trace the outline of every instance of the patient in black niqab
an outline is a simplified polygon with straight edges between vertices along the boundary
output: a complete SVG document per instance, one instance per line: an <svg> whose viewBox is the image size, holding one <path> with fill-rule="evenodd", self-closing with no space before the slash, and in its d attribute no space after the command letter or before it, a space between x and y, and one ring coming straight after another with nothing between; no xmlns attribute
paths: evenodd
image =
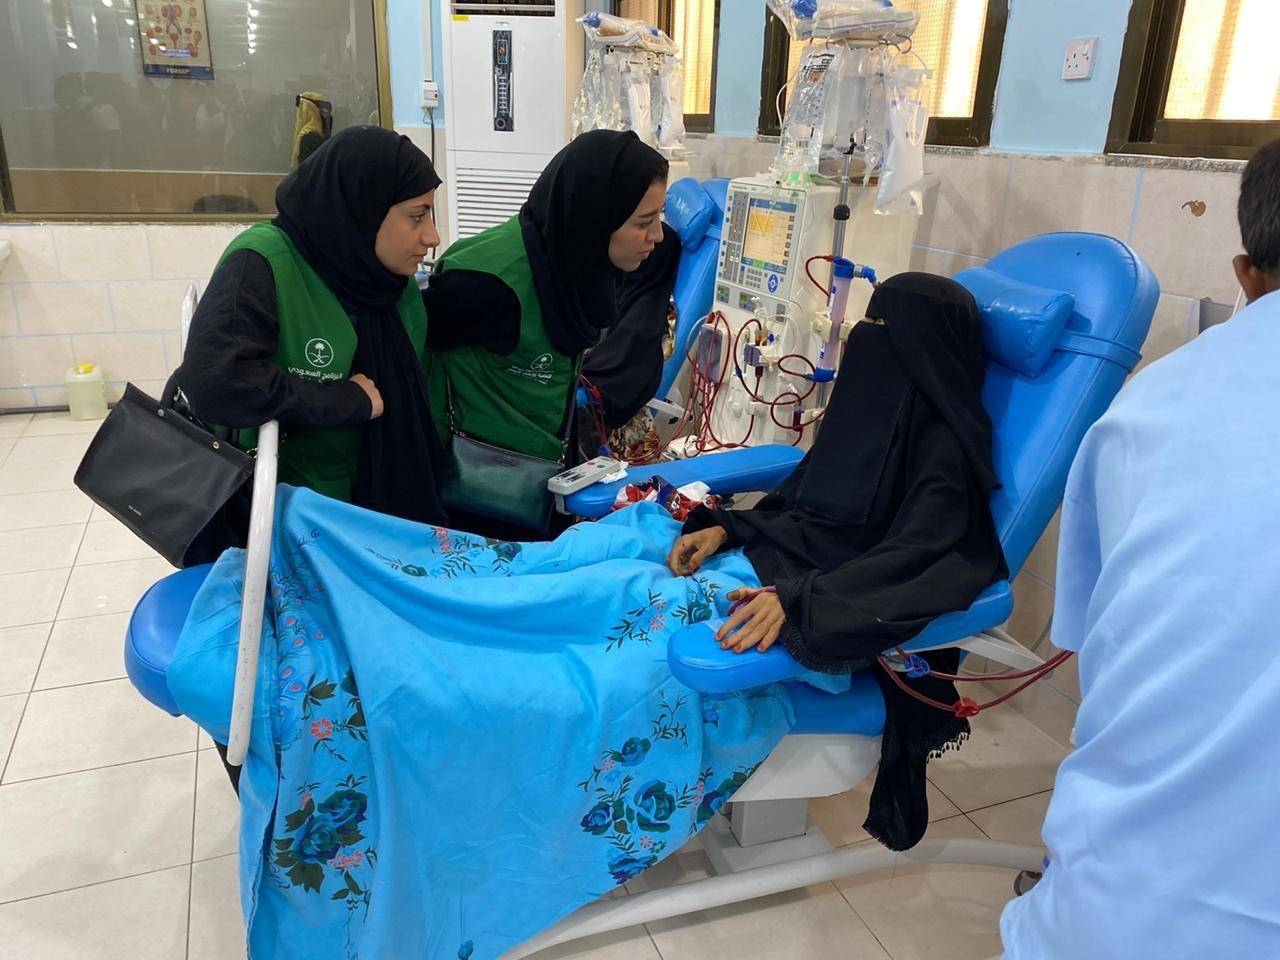
<svg viewBox="0 0 1280 960"><path fill-rule="evenodd" d="M952 280L921 274L901 274L880 285L848 342L839 377L814 446L784 485L749 511L699 509L689 519L669 561L676 574L690 574L722 547L741 547L763 583L777 592L759 594L726 623L721 645L741 652L779 642L805 667L831 673L873 669L887 704L881 763L865 829L892 849L908 849L921 839L928 823L924 770L928 758L960 743L969 733L968 721L919 702L899 689L874 660L876 655L916 636L938 615L967 608L986 587L1009 575L988 503L996 482L992 461L992 425L981 401L984 367L979 313L971 295ZM958 698L953 684L932 678L904 679L917 691L946 704ZM934 669L953 674L958 666L958 651L930 653Z"/></svg>

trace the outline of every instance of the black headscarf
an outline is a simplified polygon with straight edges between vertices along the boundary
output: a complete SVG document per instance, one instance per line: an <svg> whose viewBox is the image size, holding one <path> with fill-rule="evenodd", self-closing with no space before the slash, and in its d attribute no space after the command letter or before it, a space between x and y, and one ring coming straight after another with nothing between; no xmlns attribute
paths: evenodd
<svg viewBox="0 0 1280 960"><path fill-rule="evenodd" d="M968 734L968 721L923 704L902 692L875 663L874 655L912 638L941 614L966 609L986 587L1009 575L988 504L996 482L992 461L992 426L981 400L984 371L979 312L970 294L953 281L922 274L903 274L884 282L874 294L867 314L881 324L860 323L853 330L815 445L786 484L751 511L695 512L686 530L719 523L746 552L762 582L775 585L787 617L780 640L803 665L830 673L873 668L885 699L887 714L881 761L866 829L893 849L907 849L919 841L928 823L924 769L929 756L959 743ZM954 685L926 678L906 681L939 702L955 702ZM935 669L954 674L959 656L952 651L927 654Z"/></svg>
<svg viewBox="0 0 1280 960"><path fill-rule="evenodd" d="M553 346L563 355L574 356L597 342L601 332L616 325L615 280L619 273L608 258L610 236L630 218L653 182L666 180L669 162L631 132L600 130L583 133L557 154L540 175L520 213L522 234L530 260L544 323Z"/></svg>
<svg viewBox="0 0 1280 960"><path fill-rule="evenodd" d="M344 129L316 151L279 185L276 196L278 213L275 221L350 314L359 341L351 372L363 374L375 383L384 401L384 415L363 426L360 459L352 502L376 511L428 523L443 523L447 518L437 494L436 474L444 466L444 456L431 416L425 381L419 361L396 308L412 281L385 268L375 254L375 240L390 207L434 190L441 182L428 157L405 137L380 127L366 126Z"/></svg>

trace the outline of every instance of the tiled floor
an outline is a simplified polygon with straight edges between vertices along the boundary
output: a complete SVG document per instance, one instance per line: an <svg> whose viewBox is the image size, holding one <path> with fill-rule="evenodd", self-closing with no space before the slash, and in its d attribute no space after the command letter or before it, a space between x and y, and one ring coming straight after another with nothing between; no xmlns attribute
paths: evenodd
<svg viewBox="0 0 1280 960"><path fill-rule="evenodd" d="M139 595L170 568L74 489L71 476L94 428L56 414L0 417L0 937L5 956L34 960L229 960L245 956L236 880L236 803L209 741L187 721L170 718L145 703L125 680L120 648L128 615ZM946 866L888 871L630 930L546 952L538 960L781 960L785 958L985 960L1000 953L996 924L1014 879L1009 871ZM982 837L1036 843L1062 750L1011 709L981 715L966 748L930 765L931 837ZM861 828L869 792L865 788L812 804L812 816L837 845L869 842ZM696 842L645 876L646 882L664 883L705 876L711 866Z"/></svg>

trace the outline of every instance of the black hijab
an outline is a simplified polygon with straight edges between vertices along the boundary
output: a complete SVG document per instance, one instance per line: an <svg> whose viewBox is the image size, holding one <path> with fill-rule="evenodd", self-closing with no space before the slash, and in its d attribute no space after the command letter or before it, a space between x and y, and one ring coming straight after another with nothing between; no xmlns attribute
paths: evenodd
<svg viewBox="0 0 1280 960"><path fill-rule="evenodd" d="M554 348L565 356L575 356L598 341L601 332L616 325L615 280L620 274L608 258L609 237L630 218L653 182L666 180L669 162L631 132L599 130L582 134L558 153L541 173L520 213L523 239L530 260L544 323Z"/></svg>
<svg viewBox="0 0 1280 960"><path fill-rule="evenodd" d="M447 517L438 497L435 477L444 464L443 450L433 425L422 368L396 308L413 281L385 269L375 254L376 237L390 207L434 190L441 182L428 157L405 137L376 126L346 128L324 144L283 181L277 191L275 225L283 230L351 316L359 340L351 372L365 374L377 387L384 401L384 415L362 427L360 460L352 498L356 504L380 512L428 523L444 523Z"/></svg>
<svg viewBox="0 0 1280 960"><path fill-rule="evenodd" d="M873 668L887 706L882 758L865 829L893 849L906 849L918 842L928 824L925 766L930 756L956 745L969 733L968 721L920 703L901 691L876 664L874 655L913 638L940 614L966 609L986 587L1008 576L988 501L996 482L992 461L992 426L981 400L984 371L979 312L970 294L953 281L922 274L903 274L884 282L873 297L867 315L881 323L859 323L852 332L816 443L789 480L753 510L694 513L686 530L719 523L744 550L764 584L774 584L787 616L780 641L803 665L829 673ZM958 697L952 683L925 678L906 682L937 701L951 703ZM959 654L949 650L926 655L935 669L954 674Z"/></svg>

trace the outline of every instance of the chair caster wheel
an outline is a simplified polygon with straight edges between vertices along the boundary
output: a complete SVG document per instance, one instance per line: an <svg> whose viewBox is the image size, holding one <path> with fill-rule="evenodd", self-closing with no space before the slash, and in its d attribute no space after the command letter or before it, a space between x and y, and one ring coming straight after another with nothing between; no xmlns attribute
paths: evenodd
<svg viewBox="0 0 1280 960"><path fill-rule="evenodd" d="M1022 896L1028 892L1043 878L1042 872L1028 871L1023 870L1016 878L1013 885L1014 892L1016 896Z"/></svg>

